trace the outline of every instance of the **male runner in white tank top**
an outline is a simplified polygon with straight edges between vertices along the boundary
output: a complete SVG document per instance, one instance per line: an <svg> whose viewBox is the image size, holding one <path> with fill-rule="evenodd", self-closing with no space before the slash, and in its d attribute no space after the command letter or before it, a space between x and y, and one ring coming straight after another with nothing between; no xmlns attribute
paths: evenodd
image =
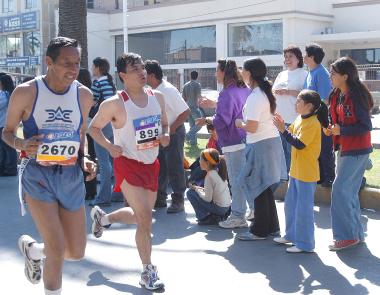
<svg viewBox="0 0 380 295"><path fill-rule="evenodd" d="M162 289L164 285L157 275L157 269L151 262L151 236L152 210L156 201L158 185L159 163L157 159L159 143L164 147L169 144L170 139L163 95L159 91L143 90L146 83L146 72L141 57L133 53L125 53L117 59L117 70L125 90L113 97L108 99L102 103L97 114L92 121L88 131L95 141L108 150L114 160L114 165L116 181L116 186L120 186L124 196L131 208L123 208L107 214L96 205L91 212L93 223L92 230L95 237L100 238L105 227L113 223L137 224L136 239L137 248L143 265L140 284L150 290ZM111 121L114 131L114 144L105 138L101 130Z"/></svg>
<svg viewBox="0 0 380 295"><path fill-rule="evenodd" d="M61 295L63 259L78 260L84 256L86 241L86 231L84 201L84 183L81 168L91 174L86 180L96 177L93 162L84 161L83 154L87 115L92 104L93 98L90 90L75 80L79 72L80 62L80 46L76 40L63 37L58 37L50 41L46 54L47 74L18 86L13 93L10 100L7 119L3 132L3 139L7 144L16 149L22 150L24 157L20 166L20 189L21 201L26 201L29 210L42 238L43 242L39 244L32 238L26 235L21 236L19 240L19 247L25 258L25 274L28 280L35 285L41 278L41 264L45 257L43 276L45 294ZM17 137L17 131L22 120L23 124L24 138Z"/></svg>

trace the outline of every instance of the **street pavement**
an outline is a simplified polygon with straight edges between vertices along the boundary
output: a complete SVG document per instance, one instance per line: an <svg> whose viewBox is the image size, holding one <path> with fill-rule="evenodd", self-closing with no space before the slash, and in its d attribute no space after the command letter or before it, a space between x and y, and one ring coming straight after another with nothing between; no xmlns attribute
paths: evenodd
<svg viewBox="0 0 380 295"><path fill-rule="evenodd" d="M276 245L270 240L251 242L235 241L235 234L246 229L233 230L223 229L213 226L198 226L191 205L186 200L186 212L167 216L165 208L154 211L153 236L153 262L158 265L161 278L166 283L165 294L185 295L204 294L338 294L346 295L365 294L380 294L380 251L379 242L380 214L369 210L363 210L363 222L367 236L366 243L339 253L330 252L327 247L332 238L330 223L329 208L325 205L315 206L315 220L316 252L311 254L287 254L284 246ZM153 294L138 285L141 266L134 240L135 226L121 225L114 225L99 239L95 239L90 232L90 218L87 216L88 241L85 258L79 262L65 262L63 277L63 294L101 295L126 294ZM19 214L16 177L0 177L0 197L2 201L0 208L0 295L17 294L43 294L43 284L33 285L26 280L23 273L24 261L17 248L17 242L19 235L27 233L40 240L30 215L23 217ZM284 229L283 202L276 202L282 229ZM110 208L105 208L106 212L120 207L123 203L116 203ZM88 214L90 208L86 205Z"/></svg>

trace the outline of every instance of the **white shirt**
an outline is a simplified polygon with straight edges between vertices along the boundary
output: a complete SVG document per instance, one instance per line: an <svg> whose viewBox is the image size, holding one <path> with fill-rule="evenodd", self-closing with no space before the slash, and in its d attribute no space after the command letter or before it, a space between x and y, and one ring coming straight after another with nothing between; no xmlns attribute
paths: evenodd
<svg viewBox="0 0 380 295"><path fill-rule="evenodd" d="M186 103L182 97L179 91L170 83L162 79L162 83L155 89L163 93L164 97L167 116L169 126L171 126L173 123L181 113L185 112L188 108L187 104Z"/></svg>
<svg viewBox="0 0 380 295"><path fill-rule="evenodd" d="M243 109L243 118L245 122L249 120L254 121L258 121L258 127L255 133L247 132L246 139L247 143L254 143L262 140L279 136L278 130L274 125L272 120L273 116L270 111L270 106L269 101L265 93L257 86L248 97Z"/></svg>
<svg viewBox="0 0 380 295"><path fill-rule="evenodd" d="M210 170L205 177L204 188L199 187L196 190L200 197L207 202L213 202L217 205L221 207L229 207L231 203L231 197L227 182L228 181L223 181L216 170Z"/></svg>
<svg viewBox="0 0 380 295"><path fill-rule="evenodd" d="M304 83L308 73L307 71L301 68L296 69L291 71L290 70L286 70L279 73L275 81L273 86L273 90L282 89L292 90L296 90L300 91L303 89ZM295 108L296 97L288 95L276 95L276 100L277 106L276 111L284 118L285 123L292 124L298 115Z"/></svg>

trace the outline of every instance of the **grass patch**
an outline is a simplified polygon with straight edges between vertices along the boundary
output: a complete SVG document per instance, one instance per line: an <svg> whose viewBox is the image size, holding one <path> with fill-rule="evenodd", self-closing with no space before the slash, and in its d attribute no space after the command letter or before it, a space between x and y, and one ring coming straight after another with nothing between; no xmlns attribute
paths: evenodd
<svg viewBox="0 0 380 295"><path fill-rule="evenodd" d="M208 141L208 139L199 139L198 137L197 142L198 140L198 144L197 146L193 146L189 145L186 141L184 147L185 155L188 159L190 164L192 164L199 156L201 151L206 148L206 145Z"/></svg>
<svg viewBox="0 0 380 295"><path fill-rule="evenodd" d="M370 159L372 160L373 168L370 170L365 172L365 176L367 180L367 186L373 187L380 188L380 149L374 149L374 150L370 155Z"/></svg>

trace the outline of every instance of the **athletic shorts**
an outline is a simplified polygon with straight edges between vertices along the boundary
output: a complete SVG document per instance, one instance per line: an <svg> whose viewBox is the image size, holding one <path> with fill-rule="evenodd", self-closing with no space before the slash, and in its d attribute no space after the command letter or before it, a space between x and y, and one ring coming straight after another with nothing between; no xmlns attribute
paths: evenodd
<svg viewBox="0 0 380 295"><path fill-rule="evenodd" d="M33 159L28 162L23 172L21 181L22 187L22 191L27 193L31 198L41 201L51 203L57 202L61 207L69 211L75 211L84 206L85 188L82 170L80 169L79 165L67 166L41 166Z"/></svg>
<svg viewBox="0 0 380 295"><path fill-rule="evenodd" d="M117 191L124 179L131 185L149 190L157 193L158 187L158 179L160 168L160 164L157 158L152 164L145 164L141 162L131 159L122 156L114 159L114 172L116 180L115 185Z"/></svg>

